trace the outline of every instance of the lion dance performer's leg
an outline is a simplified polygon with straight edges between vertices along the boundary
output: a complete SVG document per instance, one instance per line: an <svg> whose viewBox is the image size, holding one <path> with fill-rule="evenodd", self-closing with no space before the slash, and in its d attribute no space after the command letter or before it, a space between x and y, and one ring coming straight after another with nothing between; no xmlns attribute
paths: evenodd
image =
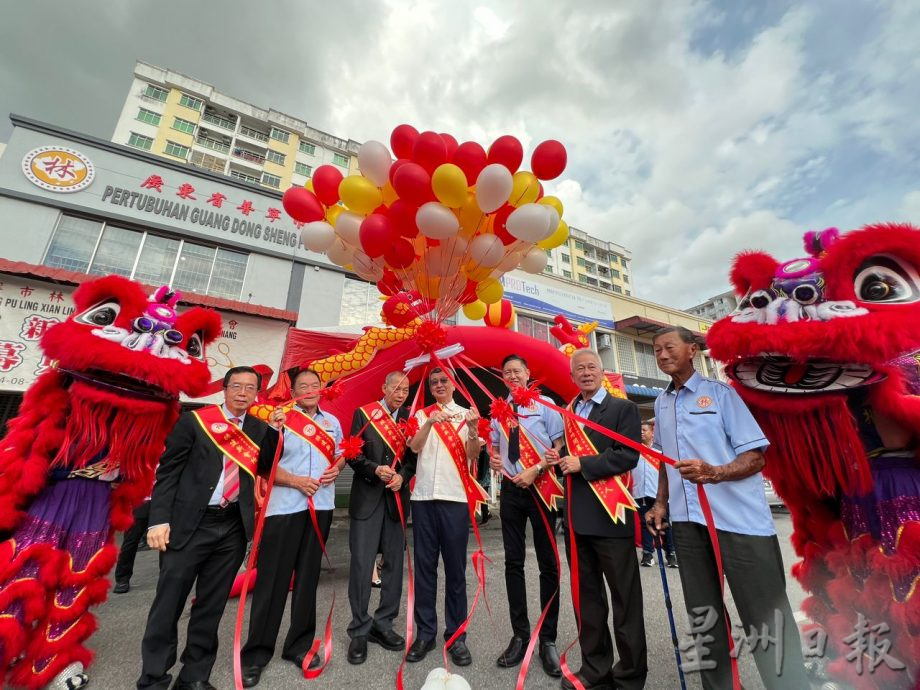
<svg viewBox="0 0 920 690"><path fill-rule="evenodd" d="M82 669L90 663L93 653L82 644L96 630L96 621L89 608L105 600L109 583L106 576L113 566L117 555L109 524L111 489L109 482L82 478L69 478L51 484L35 498L12 537L0 545L0 577L0 662L13 686L34 690L45 687L69 690L87 683Z"/></svg>

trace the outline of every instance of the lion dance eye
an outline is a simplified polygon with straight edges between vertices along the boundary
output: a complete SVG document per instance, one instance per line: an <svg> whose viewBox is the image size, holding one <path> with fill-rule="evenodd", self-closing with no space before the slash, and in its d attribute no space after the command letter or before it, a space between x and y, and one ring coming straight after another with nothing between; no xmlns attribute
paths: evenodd
<svg viewBox="0 0 920 690"><path fill-rule="evenodd" d="M88 325L103 327L110 325L114 323L120 311L120 306L117 301L111 300L96 305L76 316L75 321Z"/></svg>
<svg viewBox="0 0 920 690"><path fill-rule="evenodd" d="M920 300L920 278L915 270L894 257L882 255L871 258L862 264L854 280L854 290L857 298L862 301L882 304L891 303L908 303Z"/></svg>
<svg viewBox="0 0 920 690"><path fill-rule="evenodd" d="M204 349L201 336L198 332L189 337L188 346L187 344L186 350L190 356L200 359L203 358Z"/></svg>

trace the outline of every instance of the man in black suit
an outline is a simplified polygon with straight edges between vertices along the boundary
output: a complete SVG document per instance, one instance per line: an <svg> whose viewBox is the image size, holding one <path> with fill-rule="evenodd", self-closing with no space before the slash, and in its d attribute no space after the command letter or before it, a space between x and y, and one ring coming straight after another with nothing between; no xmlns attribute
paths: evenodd
<svg viewBox="0 0 920 690"><path fill-rule="evenodd" d="M159 465L151 501L147 540L150 547L161 551L159 577L142 644L142 672L136 684L139 689L167 690L171 679L169 672L176 660L178 621L195 580L197 598L191 610L186 645L181 658L182 668L173 687L177 690L214 690L208 681L218 648L217 630L234 580L254 530L254 474L269 475L278 437L276 430L247 413L261 385L261 376L250 367L230 368L224 379L224 405L207 407L182 415L169 437ZM272 416L273 424L283 422L284 413L277 409Z"/></svg>
<svg viewBox="0 0 920 690"><path fill-rule="evenodd" d="M623 513L625 521L615 521L594 491L604 487L590 484L623 475L623 485L640 458L638 452L567 418L565 425L565 457L554 459L552 450L545 455L565 474L566 500L576 541L572 546L566 534L566 550L571 565L573 547L577 553L581 608L581 633L582 667L576 675L587 690L620 688L638 690L644 687L648 669L641 583L635 548L635 511L627 509ZM581 392L569 407L577 415L640 443L640 417L637 406L630 401L609 395L603 388L604 372L600 357L593 350L583 349L575 352L571 359L571 376ZM615 664L608 619L608 602L604 579L611 592L614 632L619 661ZM564 677L562 687L570 690L574 685Z"/></svg>
<svg viewBox="0 0 920 690"><path fill-rule="evenodd" d="M354 411L351 435L361 434L364 444L360 455L350 462L354 472L350 498L349 513L351 520L349 539L351 558L348 590L352 616L348 629L350 641L347 658L351 664L361 664L367 659L367 639L395 652L405 648L405 639L393 630L393 621L399 610L402 588L405 538L396 501L398 495L405 517L409 510L409 483L415 472L416 455L405 447L405 440L398 424L407 420L408 412L403 406L409 392L409 380L403 372L393 371L388 374L383 384L383 399ZM372 619L368 612L373 567L378 551L383 554L382 580L380 602ZM393 466L397 456L401 459Z"/></svg>

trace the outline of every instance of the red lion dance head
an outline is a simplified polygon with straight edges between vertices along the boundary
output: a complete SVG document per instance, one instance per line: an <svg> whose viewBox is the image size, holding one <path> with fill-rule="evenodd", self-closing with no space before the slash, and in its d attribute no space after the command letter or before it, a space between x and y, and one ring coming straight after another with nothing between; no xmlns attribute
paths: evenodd
<svg viewBox="0 0 920 690"><path fill-rule="evenodd" d="M758 419L771 443L765 470L790 508L795 528L793 543L802 560L793 570L813 596L805 604L806 611L827 629L831 648L836 642L840 656L828 668L861 686L867 682L843 656L853 650L841 642L852 633L860 613L890 627L891 654L907 664L907 671L895 672L884 663L872 677L883 687L910 687L916 682L920 655L920 462L917 455L920 439L920 229L904 224L881 224L842 235L835 229L805 234L806 257L781 262L762 252L744 252L737 258L730 277L741 300L736 312L714 324L707 337L713 355L726 363L726 372Z"/></svg>

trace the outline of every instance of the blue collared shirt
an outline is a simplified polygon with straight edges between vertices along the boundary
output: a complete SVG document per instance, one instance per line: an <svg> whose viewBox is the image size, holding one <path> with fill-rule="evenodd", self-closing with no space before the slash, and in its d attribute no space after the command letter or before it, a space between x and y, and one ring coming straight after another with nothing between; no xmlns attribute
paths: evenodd
<svg viewBox="0 0 920 690"><path fill-rule="evenodd" d="M535 402L531 408L520 406L514 407L521 430L526 434L542 458L547 449L552 447L554 441L564 435L562 418L560 414L546 406ZM511 477L517 474L524 469L520 462L511 463L508 458L508 440L496 419L491 421L491 446L498 446L502 461L504 471ZM541 395L541 399L552 402L552 400Z"/></svg>
<svg viewBox="0 0 920 690"><path fill-rule="evenodd" d="M659 478L659 471L640 453L640 457L637 466L632 470L633 492L634 498L656 498Z"/></svg>
<svg viewBox="0 0 920 690"><path fill-rule="evenodd" d="M309 476L318 480L329 467L329 462L314 446L285 427L284 432L284 447L279 467L297 476ZM290 514L308 510L308 497L296 488L274 485L265 516ZM337 418L318 409L312 419L317 425L322 427L335 441L338 456L338 448L343 436L341 426ZM318 489L313 497L315 510L332 510L335 506L335 488L334 483Z"/></svg>
<svg viewBox="0 0 920 690"><path fill-rule="evenodd" d="M208 504L210 506L216 506L220 504L223 498L224 492L224 483L225 471L222 467L220 476ZM237 416L230 412L225 404L221 406L224 415L229 419ZM243 424L246 416L244 413L238 416L240 420L240 428ZM222 459L226 464L226 455Z"/></svg>
<svg viewBox="0 0 920 690"><path fill-rule="evenodd" d="M716 467L728 464L744 451L765 450L770 443L735 390L725 383L704 377L696 371L679 391L671 383L655 402L655 433L653 446L675 460L700 459ZM773 519L765 497L762 473L757 473L745 479L705 485L717 529L748 535L770 536L775 534ZM675 521L689 521L705 524L697 493L697 485L682 478L677 470L668 466L670 520Z"/></svg>
<svg viewBox="0 0 920 690"><path fill-rule="evenodd" d="M586 419L589 417L595 406L601 403L608 394L602 385L590 399L585 401L581 395L576 399L574 409L575 414Z"/></svg>

